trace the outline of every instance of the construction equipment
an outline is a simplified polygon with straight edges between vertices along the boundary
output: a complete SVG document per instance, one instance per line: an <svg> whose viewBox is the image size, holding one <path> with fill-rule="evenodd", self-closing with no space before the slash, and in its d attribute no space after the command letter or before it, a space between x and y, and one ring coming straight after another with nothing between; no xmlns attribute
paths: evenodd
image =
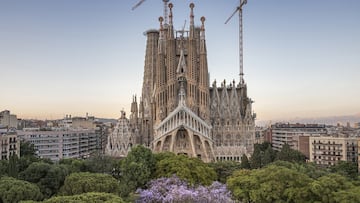
<svg viewBox="0 0 360 203"><path fill-rule="evenodd" d="M243 69L243 38L242 21L242 8L247 2L247 0L240 0L240 4L239 5L232 14L225 22L226 25L235 14L237 11L239 14L239 56L240 76L240 84L242 84L244 83L243 74L244 76Z"/></svg>
<svg viewBox="0 0 360 203"><path fill-rule="evenodd" d="M166 26L168 23L168 2L171 0L162 0L164 3L164 14L163 18L164 16L164 22ZM140 0L137 4L132 7L132 10L134 10L142 4L145 0Z"/></svg>

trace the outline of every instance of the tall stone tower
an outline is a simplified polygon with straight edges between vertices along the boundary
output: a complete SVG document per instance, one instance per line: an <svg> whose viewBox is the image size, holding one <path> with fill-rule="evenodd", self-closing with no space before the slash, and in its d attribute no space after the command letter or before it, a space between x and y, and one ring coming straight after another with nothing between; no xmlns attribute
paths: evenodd
<svg viewBox="0 0 360 203"><path fill-rule="evenodd" d="M159 28L146 31L147 40L142 91L138 109L137 105L136 96L132 103L130 119L131 132L135 134L137 144L141 144L149 147L155 152L169 151L179 154L185 154L191 157L197 157L206 162L218 160L229 160L240 161L242 154L252 154L255 133L255 115L252 111L252 101L247 95L247 86L243 79L237 84L233 81L227 85L225 80L218 88L215 81L210 88L205 35L205 17L200 17L201 27L196 27L194 21L194 4L190 3L190 24L188 29L174 30L173 23L173 4L169 3L168 23L163 17L159 17Z"/></svg>

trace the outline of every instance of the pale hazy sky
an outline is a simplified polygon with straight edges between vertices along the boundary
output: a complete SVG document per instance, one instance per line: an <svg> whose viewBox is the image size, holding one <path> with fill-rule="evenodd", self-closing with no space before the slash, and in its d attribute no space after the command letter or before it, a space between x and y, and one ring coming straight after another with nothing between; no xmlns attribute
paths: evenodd
<svg viewBox="0 0 360 203"><path fill-rule="evenodd" d="M157 18L164 13L162 0L147 0L133 12L130 8L138 2L137 0L0 0L0 110L7 109L21 118L56 119L68 114L76 116L84 116L86 112L97 117L119 118L121 108L128 112L133 94L141 95L146 38L142 33L148 29L160 27ZM244 9L244 64L245 80L248 85L248 95L255 101L254 108L259 120L300 117L313 117L335 115L346 115L360 113L360 1L356 0L249 0ZM186 18L189 23L189 2L195 2L195 24L200 25L200 16L206 16L205 24L210 78L217 81L238 79L238 20L236 15L227 25L223 24L237 6L238 0L173 0L174 28L181 29Z"/></svg>

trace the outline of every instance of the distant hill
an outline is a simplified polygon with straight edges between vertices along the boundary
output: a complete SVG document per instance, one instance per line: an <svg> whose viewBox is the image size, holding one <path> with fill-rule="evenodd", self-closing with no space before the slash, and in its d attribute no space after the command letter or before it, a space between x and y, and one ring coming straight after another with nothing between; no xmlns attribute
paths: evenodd
<svg viewBox="0 0 360 203"><path fill-rule="evenodd" d="M320 117L316 117L310 118L312 117L304 118L292 118L288 119L268 120L262 120L256 121L256 125L259 126L266 126L277 122L296 123L307 123L309 124L314 123L331 125L335 125L338 123L345 125L349 122L352 127L355 122L360 122L360 113L354 115L336 116Z"/></svg>

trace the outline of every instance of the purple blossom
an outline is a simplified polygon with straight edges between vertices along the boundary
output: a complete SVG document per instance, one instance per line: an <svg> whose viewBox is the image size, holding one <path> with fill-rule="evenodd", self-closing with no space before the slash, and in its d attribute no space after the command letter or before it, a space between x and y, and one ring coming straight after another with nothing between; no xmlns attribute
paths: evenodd
<svg viewBox="0 0 360 203"><path fill-rule="evenodd" d="M149 183L149 188L144 190L142 189L138 189L137 192L139 194L139 198L136 202L144 202L148 203L161 202L167 203L188 202L194 202L215 203L219 202L230 203L234 202L231 197L231 193L227 189L225 185L216 181L211 185L207 187L200 185L196 187L190 186L187 182L180 179L175 175L169 178L161 178L153 180Z"/></svg>

